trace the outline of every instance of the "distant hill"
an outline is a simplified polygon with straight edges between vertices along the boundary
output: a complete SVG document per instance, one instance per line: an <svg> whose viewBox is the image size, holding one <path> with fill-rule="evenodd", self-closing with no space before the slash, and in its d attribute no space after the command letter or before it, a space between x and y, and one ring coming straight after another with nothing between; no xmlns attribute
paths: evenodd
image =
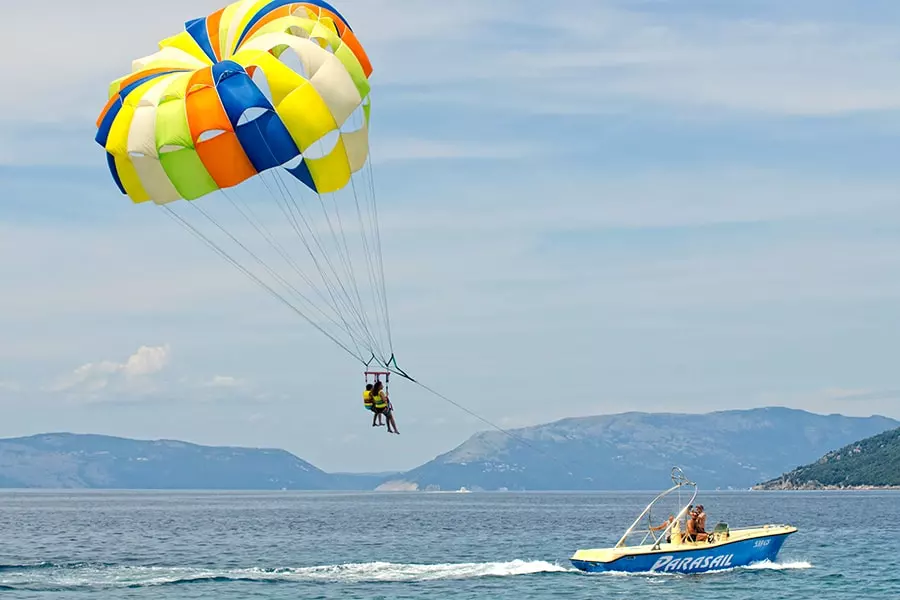
<svg viewBox="0 0 900 600"><path fill-rule="evenodd" d="M821 489L873 487L900 487L900 427L847 445L835 451L829 452L814 463L799 467L781 476L758 485L754 489Z"/></svg>
<svg viewBox="0 0 900 600"><path fill-rule="evenodd" d="M371 489L384 480L384 476L331 475L284 450L204 446L172 440L143 441L108 436L61 433L49 433L27 437L0 440L0 487L43 488L165 489L302 490L355 489Z"/></svg>
<svg viewBox="0 0 900 600"><path fill-rule="evenodd" d="M748 488L762 480L776 476L799 462L814 460L829 449L900 426L897 420L878 416L864 418L816 414L784 407L714 412L702 415L662 413L652 414L636 412L561 420L550 424L513 430L516 440L500 432L481 432L451 451L382 485L381 489L426 489L543 490L656 489L667 484L671 466L678 465L703 488Z"/></svg>
<svg viewBox="0 0 900 600"><path fill-rule="evenodd" d="M406 473L329 474L285 450L231 447L214 447L169 440L146 441L99 435L52 433L0 440L0 487L43 488L292 490L454 490L464 487L474 490L577 490L656 489L667 484L671 466L678 465L703 488L748 488L758 482L772 479L799 464L815 460L833 448L898 427L900 421L878 416L866 418L824 415L782 408L716 412L702 415L630 413L570 419L512 431L517 440L498 432L480 432L453 450Z"/></svg>

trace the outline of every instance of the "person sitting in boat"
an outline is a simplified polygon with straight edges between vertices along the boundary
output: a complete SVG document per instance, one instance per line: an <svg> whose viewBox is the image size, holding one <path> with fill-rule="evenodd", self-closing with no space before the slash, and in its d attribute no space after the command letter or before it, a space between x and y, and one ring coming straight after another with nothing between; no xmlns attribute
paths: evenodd
<svg viewBox="0 0 900 600"><path fill-rule="evenodd" d="M693 509L689 509L685 519L686 531L684 538L686 542L692 542L696 541L696 525L695 512Z"/></svg>
<svg viewBox="0 0 900 600"><path fill-rule="evenodd" d="M664 529L674 520L674 516L670 514L668 518L661 524L657 526L651 526L648 528L652 531L659 531Z"/></svg>
<svg viewBox="0 0 900 600"><path fill-rule="evenodd" d="M702 541L706 541L708 537L705 531L701 532L698 528L698 524L699 506L692 510L691 510L686 520L686 527L687 529L686 540L691 542Z"/></svg>
<svg viewBox="0 0 900 600"><path fill-rule="evenodd" d="M703 504L697 506L696 513L697 531L698 541L711 541L709 535L705 529L705 525L707 516Z"/></svg>
<svg viewBox="0 0 900 600"><path fill-rule="evenodd" d="M705 525L707 516L706 515L704 508L702 504L697 506L696 512L697 514L696 519L697 523L697 533L706 536Z"/></svg>
<svg viewBox="0 0 900 600"><path fill-rule="evenodd" d="M670 514L668 518L664 522L658 526L649 526L650 531L658 531L666 529L674 520L674 515ZM667 543L671 543L671 531L667 534L666 541Z"/></svg>

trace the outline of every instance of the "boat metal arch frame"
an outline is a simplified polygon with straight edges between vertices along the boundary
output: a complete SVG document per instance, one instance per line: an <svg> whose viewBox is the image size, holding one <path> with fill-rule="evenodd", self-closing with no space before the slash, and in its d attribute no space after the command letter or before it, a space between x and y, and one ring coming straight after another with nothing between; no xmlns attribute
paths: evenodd
<svg viewBox="0 0 900 600"><path fill-rule="evenodd" d="M616 548L625 547L627 539L632 535L643 518L649 514L653 506L668 495L685 487L693 489L691 497L686 504L682 506L673 520L657 536L649 527L639 545L643 545L649 537L653 539L652 550L659 550L661 542L666 540L674 524L681 521L685 517L688 507L693 504L699 491L696 483L688 479L680 467L674 466L671 471L671 478L673 482L673 486L657 495L645 508L625 532L616 544Z"/></svg>

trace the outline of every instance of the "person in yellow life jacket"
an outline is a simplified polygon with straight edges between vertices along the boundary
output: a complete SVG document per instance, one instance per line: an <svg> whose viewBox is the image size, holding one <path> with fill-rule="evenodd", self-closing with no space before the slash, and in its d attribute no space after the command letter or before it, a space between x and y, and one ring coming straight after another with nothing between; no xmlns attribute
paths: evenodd
<svg viewBox="0 0 900 600"><path fill-rule="evenodd" d="M381 414L375 410L373 397L372 396L373 384L369 383L363 392L364 407L374 413L372 427L384 425Z"/></svg>
<svg viewBox="0 0 900 600"><path fill-rule="evenodd" d="M384 414L387 420L387 432L399 434L393 415L392 407L386 392L381 381L376 381L371 392L371 396L373 403L373 408L377 415Z"/></svg>

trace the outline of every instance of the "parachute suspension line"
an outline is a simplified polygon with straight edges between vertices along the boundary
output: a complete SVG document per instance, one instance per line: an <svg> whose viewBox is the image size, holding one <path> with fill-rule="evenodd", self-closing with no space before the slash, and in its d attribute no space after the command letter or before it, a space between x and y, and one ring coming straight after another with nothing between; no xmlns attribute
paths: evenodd
<svg viewBox="0 0 900 600"><path fill-rule="evenodd" d="M364 180L361 188L365 197L366 190L370 192L368 209L369 223L374 235L378 235L378 223L374 216L375 194L374 185L365 186L365 180L371 169L371 146L367 151L368 157L359 174L354 173L350 178L350 187L352 191L359 225L363 252L366 262L366 271L370 287L377 324L385 326L377 328L380 340L385 343L381 333L386 333L388 350L393 354L393 350L389 318L386 312L386 299L383 294L385 288L383 270L376 270L376 260L373 255L374 239L370 243L360 204L360 190L357 186L357 178ZM361 104L351 116L353 130L360 130L367 127L364 104ZM340 220L340 214L336 207L336 212ZM383 354L381 360L385 363Z"/></svg>
<svg viewBox="0 0 900 600"><path fill-rule="evenodd" d="M342 306L354 315L356 322L369 340L370 345L379 349L379 354L384 357L383 340L379 341L374 334L360 294L356 275L353 269L349 248L335 194L331 194L340 233L340 240L322 195L317 193L318 200L342 264L345 270L345 276L351 281L345 286L334 265L324 247L323 241L316 232L304 214L309 211L301 210L300 204L308 208L303 192L295 194L291 192L287 183L282 179L283 175L279 171L275 176L277 186L281 194L285 206L279 205L303 242L332 295L340 298ZM342 294L338 293L333 284L329 280L299 227L298 218L303 224L306 230L328 266ZM354 303L351 294L347 289L351 284L358 303ZM301 183L290 175L289 180L294 182L295 187L302 188ZM372 260L366 247L367 262ZM359 201L354 189L355 202ZM268 152L274 156L269 146ZM340 241L343 240L343 252ZM302 200L298 203L296 196ZM390 333L388 328L388 337L390 341ZM386 329L388 322L385 318Z"/></svg>
<svg viewBox="0 0 900 600"><path fill-rule="evenodd" d="M338 251L348 275L358 302L359 309L363 320L368 324L368 316L360 296L359 289L349 256L350 253L345 234L343 229L343 225L337 203L334 199L334 194L330 194L335 210L336 217L338 224L346 255L341 250L341 246L334 229L331 220L325 207L325 202L321 194L317 194L322 210ZM379 351L383 353L383 342L375 344Z"/></svg>
<svg viewBox="0 0 900 600"><path fill-rule="evenodd" d="M161 205L168 215L211 248L215 252L250 279L266 290L331 340L346 352L364 364L364 359L308 317L283 296L230 256L215 243L176 213L168 205Z"/></svg>
<svg viewBox="0 0 900 600"><path fill-rule="evenodd" d="M371 334L368 331L366 326L354 308L340 281L339 277L313 228L285 183L277 174L273 174L274 183L279 192L283 204L278 199L265 177L268 173L261 173L260 178L269 191L278 206L307 250L321 277L337 310L342 308L356 318L356 324L359 328L356 335L369 339L369 344L374 346ZM298 219L302 222L337 282L337 285L331 280L307 240L299 225ZM343 296L339 293L338 288L345 292ZM341 319L346 323L346 318L341 314Z"/></svg>
<svg viewBox="0 0 900 600"><path fill-rule="evenodd" d="M233 206L255 230L261 234L266 240L292 268L313 290L321 301L328 302L324 295L316 285L299 267L296 262L287 252L284 248L274 237L265 224L260 221L258 217L246 201L242 199L235 193L237 200L227 193L225 189L220 190ZM341 318L338 313L337 318Z"/></svg>
<svg viewBox="0 0 900 600"><path fill-rule="evenodd" d="M387 292L384 273L384 266L380 232L378 225L379 223L373 170L372 165L372 154L370 147L369 152L369 158L364 169L368 176L368 181L371 194L371 204L372 206L371 217L373 221L373 229L375 237L377 256L380 273L381 291L383 303L390 351L393 353L393 345L391 335L391 329L389 307L387 300Z"/></svg>
<svg viewBox="0 0 900 600"><path fill-rule="evenodd" d="M294 212L291 208L291 204L296 211L296 215L302 221L332 272L343 295L337 295L341 298L343 306L355 317L356 322L372 347L378 348L378 344L369 327L364 313L358 305L354 304L352 296L338 274L337 270L326 252L321 240L317 235L297 202L295 195L289 190L289 186L283 181L280 171L276 176L291 201L287 208L293 218ZM343 265L346 270L346 263L340 250L340 246L336 243ZM328 224L332 234L332 238L337 241L336 235L329 220ZM327 221L328 216L323 203L319 200ZM300 193L301 203L306 207L304 196ZM298 226L295 230L302 237ZM319 263L311 253L314 262ZM320 275L324 275L320 267Z"/></svg>
<svg viewBox="0 0 900 600"><path fill-rule="evenodd" d="M261 259L243 243L230 233L215 219L206 212L195 202L190 202L189 205L199 212L205 217L217 228L230 238L236 244L247 253L274 278L294 294L296 298L302 299L315 308L312 302L301 292L289 282L271 268L266 262ZM366 350L371 350L367 346Z"/></svg>
<svg viewBox="0 0 900 600"><path fill-rule="evenodd" d="M372 255L371 245L367 236L355 180L351 177L351 184L354 196L356 211L358 219L369 281L374 305L379 317L383 320L388 338L388 348L393 356L393 351L389 319L386 313L386 300L382 294L384 286L382 281L378 281L376 270L375 260ZM374 193L371 201L374 205ZM377 231L377 222L373 229ZM373 211L369 211L370 216ZM371 244L374 245L374 239Z"/></svg>
<svg viewBox="0 0 900 600"><path fill-rule="evenodd" d="M256 231L260 233L275 250L312 289L321 301L328 306L328 301L322 292L299 267L294 259L288 254L284 248L274 237L267 227L259 219L247 202L234 193L239 199L234 198L223 189L222 193L232 205ZM334 311L333 307L329 307L335 313L334 318L319 308L312 305L319 313L337 327L343 329L354 345L358 354L362 353L349 325L339 312ZM343 322L343 327L335 320L340 318Z"/></svg>
<svg viewBox="0 0 900 600"><path fill-rule="evenodd" d="M356 336L363 339L369 338L369 346L371 346L371 336L367 334L365 324L358 321L352 327L340 309L353 313L352 307L348 308L346 301L338 292L335 285L328 276L300 228L297 217L303 222L329 266L331 265L314 231L292 197L290 203L288 199L290 193L283 181L277 177L273 178L282 198L284 205L280 202L265 177L266 173L262 173L259 177L269 191L278 207L289 222L311 258L332 300L332 308L336 311L346 327L355 332L350 336ZM297 216L291 207L292 203L297 211ZM332 273L337 277L332 266Z"/></svg>
<svg viewBox="0 0 900 600"><path fill-rule="evenodd" d="M367 338L369 347L378 347L364 319L353 304L336 271L313 228L308 221L299 206L296 199L278 173L274 174L275 184L279 191L283 204L278 201L278 196L274 194L265 177L266 173L260 173L260 178L271 194L305 247L334 303L334 308L349 329L349 324L340 312L341 306L352 314L360 328L363 338ZM298 224L297 217L302 221L329 268L337 281L337 286L331 281L306 239ZM266 142L266 148L272 159L276 160L275 155L270 145ZM266 139L257 121L253 120L262 139ZM343 293L343 297L337 292L336 287L340 288Z"/></svg>
<svg viewBox="0 0 900 600"><path fill-rule="evenodd" d="M341 240L339 241L326 207L323 195L317 192L318 199L336 247L344 265L356 296L363 319L368 323L369 321L367 312L361 298L355 272L353 268L349 246L335 193L325 194L331 198ZM377 312L376 315L376 330L379 343L376 344L383 356L384 351L380 328L377 325ZM349 179L355 202L358 202L355 185L352 185L354 178L352 172ZM320 152L326 155L322 138L317 141ZM344 253L342 253L340 241L342 241Z"/></svg>
<svg viewBox="0 0 900 600"><path fill-rule="evenodd" d="M364 336L368 338L370 345L377 348L379 346L371 332L364 314L361 314L360 308L355 305L324 248L322 242L300 208L295 195L291 192L288 185L283 181L280 169L276 169L274 178L279 189L287 211L282 206L282 210L294 227L295 231L304 243L324 282L331 292L335 303L338 304L336 296L341 298L341 305L353 315ZM297 216L302 221L329 268L343 296L339 294L320 265L314 253L304 238L297 222ZM275 161L275 154L266 141L267 151ZM257 122L256 126L262 139L266 139ZM328 216L320 197L320 203L328 221ZM332 236L336 241L336 236L329 220ZM300 197L305 207L305 196L301 192ZM291 176L295 184L299 186L299 182ZM339 254L343 258L338 245ZM296 216L293 214L296 209Z"/></svg>
<svg viewBox="0 0 900 600"><path fill-rule="evenodd" d="M369 246L361 211L355 183L352 177L350 182L354 197L354 202L360 229L360 236L363 249L363 253L366 263L366 273L372 297L376 321L380 325L383 321L383 316L377 292ZM381 338L381 327L378 327L379 338ZM383 345L385 340L381 339Z"/></svg>

